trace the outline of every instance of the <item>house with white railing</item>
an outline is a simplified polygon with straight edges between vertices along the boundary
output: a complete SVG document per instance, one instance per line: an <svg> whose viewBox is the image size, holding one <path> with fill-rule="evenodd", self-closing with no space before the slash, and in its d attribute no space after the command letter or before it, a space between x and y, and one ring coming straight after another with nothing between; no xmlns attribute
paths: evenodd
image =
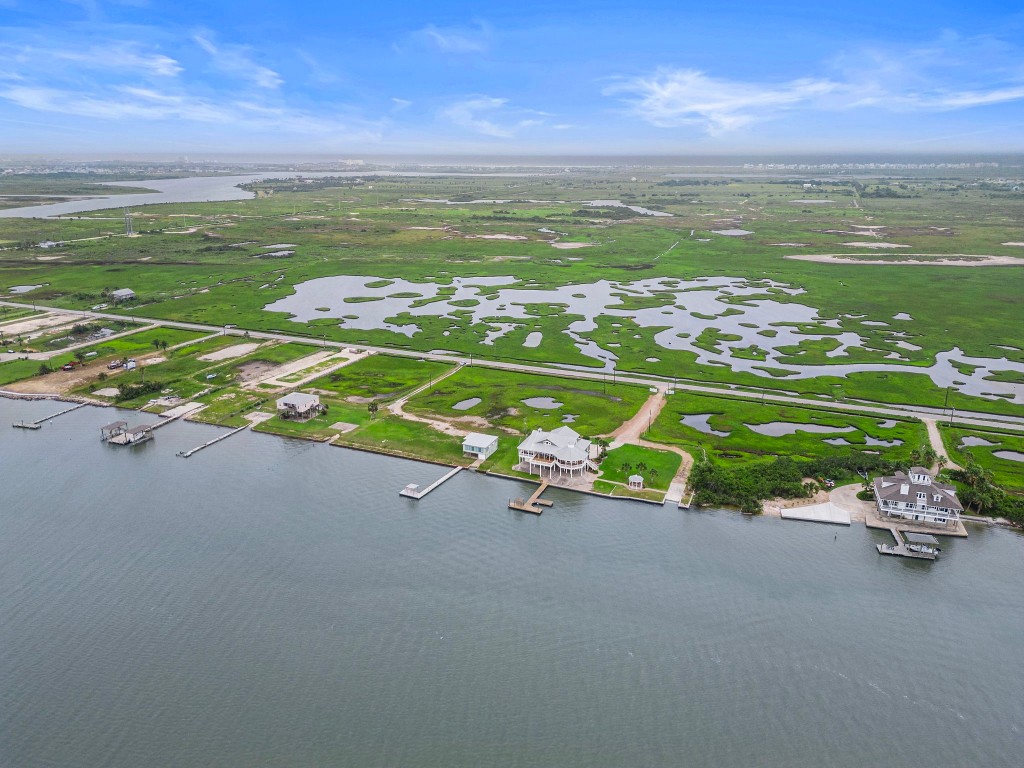
<svg viewBox="0 0 1024 768"><path fill-rule="evenodd" d="M520 465L530 473L552 477L565 475L574 476L597 471L597 466L591 461L591 441L583 438L570 427L562 426L550 432L535 429L518 447Z"/></svg>
<svg viewBox="0 0 1024 768"><path fill-rule="evenodd" d="M911 467L909 474L898 470L894 476L875 478L874 483L874 492L877 509L881 517L897 518L952 527L956 527L964 508L956 496L956 489L952 486L936 482L926 468Z"/></svg>

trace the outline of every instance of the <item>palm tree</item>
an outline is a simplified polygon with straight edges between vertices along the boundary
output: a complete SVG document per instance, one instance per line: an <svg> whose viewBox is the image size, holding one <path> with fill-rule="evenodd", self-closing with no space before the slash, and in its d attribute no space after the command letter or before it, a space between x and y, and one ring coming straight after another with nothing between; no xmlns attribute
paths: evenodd
<svg viewBox="0 0 1024 768"><path fill-rule="evenodd" d="M375 400L368 403L368 411L371 415L371 419L375 418L376 415L379 409L379 405Z"/></svg>

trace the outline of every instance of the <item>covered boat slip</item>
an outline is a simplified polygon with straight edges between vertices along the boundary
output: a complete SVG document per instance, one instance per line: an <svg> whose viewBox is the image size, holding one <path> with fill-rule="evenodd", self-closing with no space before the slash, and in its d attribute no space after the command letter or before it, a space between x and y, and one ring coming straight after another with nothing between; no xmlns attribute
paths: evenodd
<svg viewBox="0 0 1024 768"><path fill-rule="evenodd" d="M117 445L131 445L145 442L153 437L153 427L149 425L140 425L128 427L126 422L115 422L102 428L101 433L107 443Z"/></svg>
<svg viewBox="0 0 1024 768"><path fill-rule="evenodd" d="M933 535L911 532L902 532L894 527L889 529L895 540L895 545L876 544L878 553L918 559L935 560L941 550L938 540Z"/></svg>

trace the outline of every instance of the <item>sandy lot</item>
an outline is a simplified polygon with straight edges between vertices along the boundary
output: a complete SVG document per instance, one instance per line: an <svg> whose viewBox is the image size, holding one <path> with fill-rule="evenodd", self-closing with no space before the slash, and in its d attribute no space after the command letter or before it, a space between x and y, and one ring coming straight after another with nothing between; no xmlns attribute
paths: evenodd
<svg viewBox="0 0 1024 768"><path fill-rule="evenodd" d="M843 243L844 246L877 249L909 248L909 245L883 242L859 242L853 242Z"/></svg>
<svg viewBox="0 0 1024 768"><path fill-rule="evenodd" d="M838 254L813 255L809 254L790 254L783 257L789 259L834 264L857 265L888 265L977 267L988 266L1024 266L1024 259L1006 256L950 254L940 258L927 258L927 254L907 254L910 258L901 257L893 260L856 258L850 255ZM923 257L918 259L912 258L915 256Z"/></svg>
<svg viewBox="0 0 1024 768"><path fill-rule="evenodd" d="M502 234L488 234L486 235L470 235L464 236L468 239L477 239L500 240L523 241L529 240L529 238L525 236Z"/></svg>
<svg viewBox="0 0 1024 768"><path fill-rule="evenodd" d="M202 361L218 361L230 359L243 356L256 350L261 345L258 343L244 343L230 346L197 358Z"/></svg>
<svg viewBox="0 0 1024 768"><path fill-rule="evenodd" d="M52 328L65 324L72 325L78 320L78 316L61 313L53 313L29 318L13 322L2 327L6 336L14 336L24 334L43 329Z"/></svg>
<svg viewBox="0 0 1024 768"><path fill-rule="evenodd" d="M592 243L578 242L554 242L550 244L557 249L577 249L582 248L593 247L597 244Z"/></svg>

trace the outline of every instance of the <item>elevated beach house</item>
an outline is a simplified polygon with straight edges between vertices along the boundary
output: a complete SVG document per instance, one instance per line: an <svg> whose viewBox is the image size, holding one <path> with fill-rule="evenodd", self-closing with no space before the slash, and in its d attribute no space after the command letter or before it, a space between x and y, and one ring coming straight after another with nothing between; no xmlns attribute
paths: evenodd
<svg viewBox="0 0 1024 768"><path fill-rule="evenodd" d="M588 471L596 473L597 467L590 461L591 441L583 438L568 426L562 426L550 432L538 429L533 431L518 447L520 465L532 474L544 475L546 469L548 476L565 475L574 476Z"/></svg>
<svg viewBox="0 0 1024 768"><path fill-rule="evenodd" d="M498 438L495 436L476 433L471 433L465 437L462 447L464 454L477 458L484 458L488 457L494 453L498 446Z"/></svg>
<svg viewBox="0 0 1024 768"><path fill-rule="evenodd" d="M935 482L927 469L918 466L911 468L909 474L898 470L894 476L875 478L874 483L874 493L878 512L881 517L897 518L952 527L956 526L963 508L956 496L955 487Z"/></svg>
<svg viewBox="0 0 1024 768"><path fill-rule="evenodd" d="M276 402L277 411L279 416L286 419L305 420L313 417L323 411L319 395L294 392L279 398Z"/></svg>

